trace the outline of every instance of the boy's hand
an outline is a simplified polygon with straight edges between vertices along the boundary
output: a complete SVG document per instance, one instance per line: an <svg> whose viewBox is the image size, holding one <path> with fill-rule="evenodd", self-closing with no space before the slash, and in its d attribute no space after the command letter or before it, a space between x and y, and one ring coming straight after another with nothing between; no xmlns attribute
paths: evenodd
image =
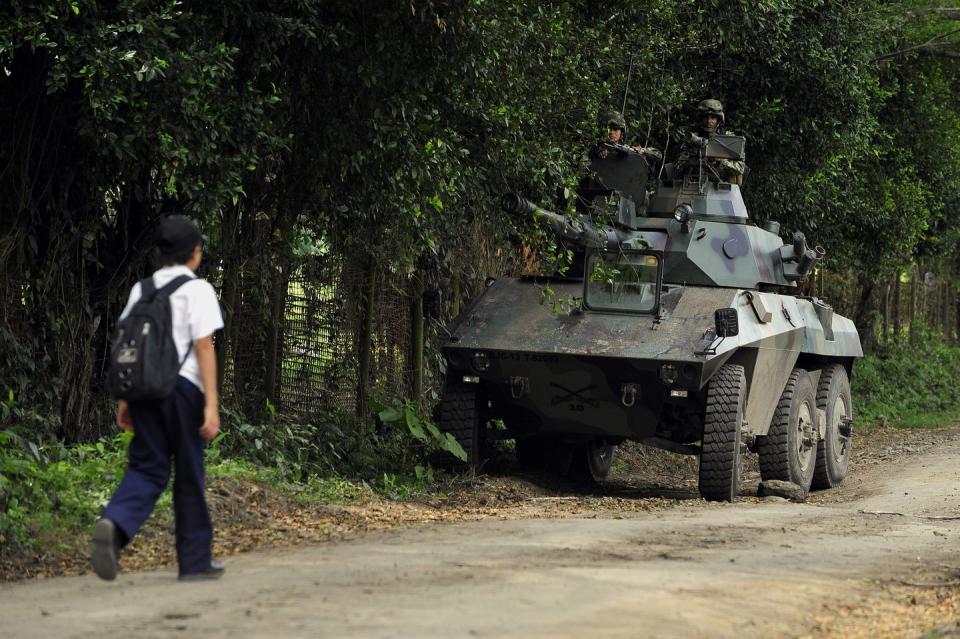
<svg viewBox="0 0 960 639"><path fill-rule="evenodd" d="M132 419L130 416L127 402L121 399L118 403L116 415L116 423L121 429L127 432L133 432L134 429Z"/></svg>
<svg viewBox="0 0 960 639"><path fill-rule="evenodd" d="M206 406L204 410L204 421L200 429L200 434L206 441L210 441L220 433L220 417L216 406Z"/></svg>

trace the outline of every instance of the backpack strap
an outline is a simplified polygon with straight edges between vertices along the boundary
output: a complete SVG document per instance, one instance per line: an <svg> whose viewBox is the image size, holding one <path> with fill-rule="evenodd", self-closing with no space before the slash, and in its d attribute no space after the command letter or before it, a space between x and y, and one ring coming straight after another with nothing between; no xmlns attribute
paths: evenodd
<svg viewBox="0 0 960 639"><path fill-rule="evenodd" d="M141 299L151 301L156 292L156 287L152 276L149 276L140 281L141 293Z"/></svg>
<svg viewBox="0 0 960 639"><path fill-rule="evenodd" d="M187 282L196 278L194 277L186 275L182 275L177 277L156 291L156 294L164 297L168 297L174 293L178 288ZM151 280L151 286L152 284L152 278L147 278Z"/></svg>
<svg viewBox="0 0 960 639"><path fill-rule="evenodd" d="M195 278L191 276L182 275L175 278L158 290L152 276L147 277L140 281L141 293L141 298L146 301L151 301L157 295L168 297L183 284Z"/></svg>
<svg viewBox="0 0 960 639"><path fill-rule="evenodd" d="M194 276L182 275L175 278L159 289L155 291L155 295L163 299L168 298L182 285L196 278ZM191 339L188 344L188 348L180 362L181 369L192 350L193 342ZM152 278L147 278L150 282L153 288Z"/></svg>

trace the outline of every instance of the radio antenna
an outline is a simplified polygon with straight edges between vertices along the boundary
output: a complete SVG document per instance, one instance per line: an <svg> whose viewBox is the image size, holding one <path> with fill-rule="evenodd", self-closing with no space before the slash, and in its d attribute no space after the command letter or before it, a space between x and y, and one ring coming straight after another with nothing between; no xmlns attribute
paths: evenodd
<svg viewBox="0 0 960 639"><path fill-rule="evenodd" d="M625 86L622 106L621 111L621 115L625 116L627 100L629 94L629 90L632 73L634 58L633 54L631 54L629 67L628 70L628 74Z"/></svg>

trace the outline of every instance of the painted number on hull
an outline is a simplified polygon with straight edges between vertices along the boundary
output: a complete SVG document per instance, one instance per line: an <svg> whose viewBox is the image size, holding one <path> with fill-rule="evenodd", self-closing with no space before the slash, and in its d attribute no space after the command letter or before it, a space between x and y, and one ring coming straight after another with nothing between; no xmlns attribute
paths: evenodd
<svg viewBox="0 0 960 639"><path fill-rule="evenodd" d="M559 361L559 356L552 354L513 352L490 352L491 359L505 361L543 362L546 363L555 363Z"/></svg>

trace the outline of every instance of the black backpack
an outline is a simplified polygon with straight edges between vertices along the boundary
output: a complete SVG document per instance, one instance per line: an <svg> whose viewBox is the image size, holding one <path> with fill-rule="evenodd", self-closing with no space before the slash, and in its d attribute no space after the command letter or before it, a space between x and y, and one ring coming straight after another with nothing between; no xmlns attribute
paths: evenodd
<svg viewBox="0 0 960 639"><path fill-rule="evenodd" d="M172 313L169 301L170 295L180 286L194 278L183 274L157 290L151 276L140 282L141 296L131 309L128 315L119 321L112 343L107 381L107 389L113 398L127 400L159 399L171 395L176 385L180 369L184 360L179 359L172 333Z"/></svg>

